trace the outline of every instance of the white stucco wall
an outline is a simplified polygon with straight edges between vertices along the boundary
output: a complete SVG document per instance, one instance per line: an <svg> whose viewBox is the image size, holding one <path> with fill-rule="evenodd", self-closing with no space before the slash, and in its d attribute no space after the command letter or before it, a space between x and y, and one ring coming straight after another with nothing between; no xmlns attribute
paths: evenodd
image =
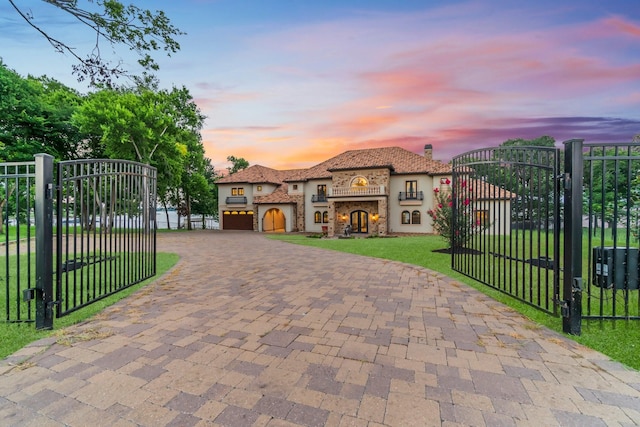
<svg viewBox="0 0 640 427"><path fill-rule="evenodd" d="M433 232L431 221L426 212L433 207L433 190L434 186L432 177L425 175L392 175L390 181L389 204L389 216L388 220L389 228L389 232L408 233L429 233ZM406 192L406 181L413 181L417 181L417 191L422 191L425 199L421 201L407 201L401 202L398 200L399 192ZM420 212L421 224L402 224L402 212L406 210L410 212L417 210Z"/></svg>
<svg viewBox="0 0 640 427"><path fill-rule="evenodd" d="M321 203L312 203L312 196L317 195L317 185L327 185L327 192L330 192L332 180L328 179L325 180L312 180L304 183L304 196L305 210L304 215L305 231L315 233L322 233L322 226L328 226L328 223L315 223L314 218L315 212L318 211L322 214L324 211L329 212L329 202Z"/></svg>

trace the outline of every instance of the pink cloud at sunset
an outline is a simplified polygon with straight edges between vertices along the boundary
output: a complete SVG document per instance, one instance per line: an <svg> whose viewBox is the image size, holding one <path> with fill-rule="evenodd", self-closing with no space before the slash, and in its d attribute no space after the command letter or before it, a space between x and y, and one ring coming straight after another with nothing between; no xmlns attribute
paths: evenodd
<svg viewBox="0 0 640 427"><path fill-rule="evenodd" d="M465 150L496 145L510 138L532 138L551 134L558 142L575 137L627 140L640 130L640 122L617 122L616 117L629 118L629 107L638 110L639 105L629 93L630 88L637 93L640 62L628 57L624 51L637 26L631 18L609 15L571 22L554 21L564 12L549 9L547 14L534 13L531 25L521 19L526 10L498 12L487 18L469 11L482 10L482 2L475 2L418 11L414 13L372 13L365 11L320 22L300 23L249 37L249 50L260 49L270 53L258 67L271 73L268 78L278 90L264 90L264 108L282 111L281 125L287 129L286 136L253 135L251 140L229 139L218 133L216 144L239 153L253 163L286 168L307 166L349 149L398 145L420 153L426 143L434 145L434 156L445 161ZM622 53L611 48L611 43L622 46ZM593 43L600 37L608 43Z"/></svg>
<svg viewBox="0 0 640 427"><path fill-rule="evenodd" d="M504 0L435 1L351 0L318 2L201 0L161 3L164 11L187 35L180 40L181 51L169 59L161 59L158 76L163 86L187 86L207 120L201 134L206 153L216 168L225 171L227 155L245 158L249 163L278 168L308 167L349 149L398 145L420 154L425 144L433 144L434 157L447 161L467 150L498 145L508 139L553 136L559 144L565 139L582 138L588 141L628 141L640 131L640 12L637 1L582 0L519 2ZM22 74L61 76L54 61L32 62L20 49L3 48L2 60ZM156 1L138 0L139 7L158 8Z"/></svg>

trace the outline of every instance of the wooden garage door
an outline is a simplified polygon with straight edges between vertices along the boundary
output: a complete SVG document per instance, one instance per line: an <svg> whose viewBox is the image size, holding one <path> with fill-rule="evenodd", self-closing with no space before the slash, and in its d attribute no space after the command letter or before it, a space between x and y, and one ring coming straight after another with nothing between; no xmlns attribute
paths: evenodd
<svg viewBox="0 0 640 427"><path fill-rule="evenodd" d="M222 229L227 230L253 230L253 211L224 211L222 217L223 221L222 225Z"/></svg>

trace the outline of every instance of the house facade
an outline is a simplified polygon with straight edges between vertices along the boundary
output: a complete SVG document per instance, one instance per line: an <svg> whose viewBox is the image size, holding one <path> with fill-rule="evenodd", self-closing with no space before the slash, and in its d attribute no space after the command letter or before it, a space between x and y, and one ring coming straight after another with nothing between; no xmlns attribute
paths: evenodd
<svg viewBox="0 0 640 427"><path fill-rule="evenodd" d="M396 233L433 233L433 227L427 211L434 207L433 189L442 186L446 180L451 178L451 165L432 159L432 145L426 145L422 156L399 147L388 147L346 151L308 169L286 170L277 170L258 165L252 166L218 180L220 228L224 230L251 230L263 232L304 232L323 233L329 236L342 235L348 225L354 235L386 235Z"/></svg>

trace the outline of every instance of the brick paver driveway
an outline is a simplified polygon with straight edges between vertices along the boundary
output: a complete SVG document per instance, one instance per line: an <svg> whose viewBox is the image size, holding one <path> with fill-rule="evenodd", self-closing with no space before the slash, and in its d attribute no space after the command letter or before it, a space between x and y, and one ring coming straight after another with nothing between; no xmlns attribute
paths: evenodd
<svg viewBox="0 0 640 427"><path fill-rule="evenodd" d="M638 425L640 421L640 375L531 322L482 294L426 269L388 261L292 245L251 232L203 232L159 234L159 250L180 252L182 259L167 275L88 323L67 330L58 344L49 340L27 348L0 364L0 425L70 426L190 426L194 425L247 426L426 426L430 425L523 426L560 425L591 426ZM18 367L14 363L28 356L27 361Z"/></svg>

